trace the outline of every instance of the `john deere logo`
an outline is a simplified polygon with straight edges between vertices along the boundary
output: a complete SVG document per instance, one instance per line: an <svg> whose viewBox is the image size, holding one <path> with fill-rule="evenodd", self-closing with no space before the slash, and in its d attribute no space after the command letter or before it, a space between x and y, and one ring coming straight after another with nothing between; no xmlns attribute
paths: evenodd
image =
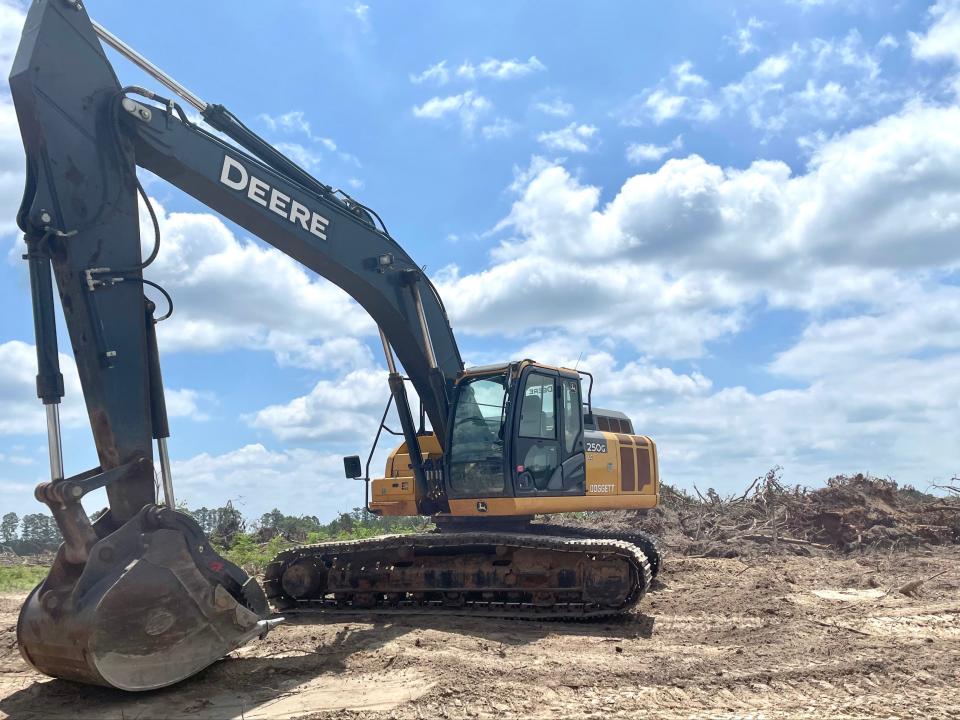
<svg viewBox="0 0 960 720"><path fill-rule="evenodd" d="M477 501L476 507L478 512L487 512L488 509L487 504L485 501Z"/></svg>

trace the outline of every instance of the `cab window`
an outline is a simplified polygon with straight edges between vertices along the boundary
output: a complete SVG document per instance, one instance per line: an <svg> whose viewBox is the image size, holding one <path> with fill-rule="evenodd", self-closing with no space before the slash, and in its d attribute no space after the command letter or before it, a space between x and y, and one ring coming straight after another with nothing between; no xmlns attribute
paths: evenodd
<svg viewBox="0 0 960 720"><path fill-rule="evenodd" d="M531 438L556 439L555 398L555 382L553 378L534 373L528 376L520 410L519 434L523 437Z"/></svg>
<svg viewBox="0 0 960 720"><path fill-rule="evenodd" d="M456 493L481 496L504 493L503 425L505 408L507 379L505 374L468 379L458 386L450 455L450 481L452 490Z"/></svg>

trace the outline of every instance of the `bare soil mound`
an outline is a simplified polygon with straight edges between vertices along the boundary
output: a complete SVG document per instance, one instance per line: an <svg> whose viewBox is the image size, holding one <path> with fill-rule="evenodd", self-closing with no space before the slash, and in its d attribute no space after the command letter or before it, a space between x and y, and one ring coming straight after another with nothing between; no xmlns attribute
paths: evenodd
<svg viewBox="0 0 960 720"><path fill-rule="evenodd" d="M960 499L930 495L889 480L862 474L832 477L823 488L785 487L776 468L757 480L741 495L722 497L712 489L692 495L665 485L662 490L660 507L647 512L592 513L565 521L571 524L642 529L657 535L676 553L714 557L736 557L761 550L807 555L819 551L847 553L960 544Z"/></svg>

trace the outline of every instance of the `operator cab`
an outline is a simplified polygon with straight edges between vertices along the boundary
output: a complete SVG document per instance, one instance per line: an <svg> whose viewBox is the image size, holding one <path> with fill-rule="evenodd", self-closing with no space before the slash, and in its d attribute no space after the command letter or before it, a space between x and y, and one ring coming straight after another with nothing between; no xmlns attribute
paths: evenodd
<svg viewBox="0 0 960 720"><path fill-rule="evenodd" d="M397 447L388 458L384 476L370 481L367 508L372 512L387 516L519 516L590 510L638 510L657 506L659 478L656 444L648 437L634 434L632 421L623 413L593 407L590 400L592 379L589 373L526 361L472 368L460 375L453 388L447 434L443 441L432 432L421 429L417 436L426 486L419 490L406 442ZM360 477L359 458L350 458L347 477ZM590 379L584 394L582 376Z"/></svg>
<svg viewBox="0 0 960 720"><path fill-rule="evenodd" d="M584 414L580 376L576 371L540 365L527 360L507 365L471 369L456 385L445 464L448 496L452 499L481 497L585 494Z"/></svg>

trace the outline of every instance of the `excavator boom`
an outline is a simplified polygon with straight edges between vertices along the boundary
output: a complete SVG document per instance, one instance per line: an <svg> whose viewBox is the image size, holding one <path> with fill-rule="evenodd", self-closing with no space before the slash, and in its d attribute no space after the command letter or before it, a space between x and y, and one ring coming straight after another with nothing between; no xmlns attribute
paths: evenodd
<svg viewBox="0 0 960 720"><path fill-rule="evenodd" d="M55 676L137 690L159 687L187 677L273 625L263 592L254 580L216 553L191 516L176 511L165 440L169 437L155 327L157 309L143 290L152 285L170 299L147 275L161 241L155 217L154 251L141 256L137 193L153 214L136 174L137 166L152 171L347 291L377 322L391 369L390 384L405 434L414 444L416 430L402 378L394 363L394 351L440 437L444 437L449 391L463 364L443 307L430 281L367 207L315 179L247 128L223 106L202 102L90 19L80 0L33 0L9 80L27 157L27 183L18 219L27 244L38 351L38 394L46 406L51 450L51 481L37 488L37 498L48 505L65 539L48 577L30 595L19 618L18 637L24 657L38 669ZM62 396L51 271L60 297L97 450L99 466L79 475L63 477L57 407ZM180 93L231 143L191 123L177 103L142 88L122 88L100 43L101 38ZM106 487L110 510L92 524L80 502L87 492ZM157 504L153 440L156 440L166 507ZM416 457L412 469L423 487L423 472Z"/></svg>

